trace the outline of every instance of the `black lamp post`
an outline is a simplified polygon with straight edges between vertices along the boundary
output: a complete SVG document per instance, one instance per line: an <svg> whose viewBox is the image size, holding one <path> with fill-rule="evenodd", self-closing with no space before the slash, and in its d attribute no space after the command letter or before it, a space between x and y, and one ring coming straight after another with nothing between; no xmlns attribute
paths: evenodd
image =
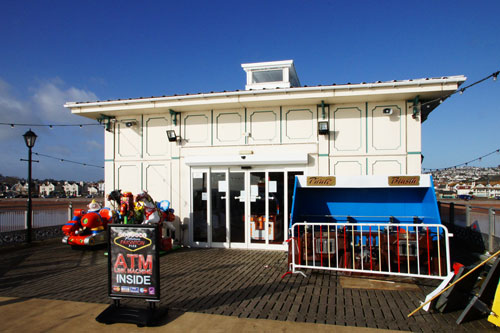
<svg viewBox="0 0 500 333"><path fill-rule="evenodd" d="M32 194L31 196L32 190L32 149L35 143L37 136L31 129L23 135L26 145L29 149L28 168L28 202L27 211L28 209L27 217L27 221L26 242L31 244L32 224Z"/></svg>

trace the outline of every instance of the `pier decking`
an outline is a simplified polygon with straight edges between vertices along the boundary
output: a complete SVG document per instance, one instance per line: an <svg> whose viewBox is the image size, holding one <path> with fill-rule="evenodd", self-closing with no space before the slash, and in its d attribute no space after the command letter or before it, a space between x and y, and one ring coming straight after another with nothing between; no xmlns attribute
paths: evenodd
<svg viewBox="0 0 500 333"><path fill-rule="evenodd" d="M361 289L346 281L352 278L330 272L307 272L306 278L300 275L290 275L281 280L281 276L286 270L287 257L285 252L223 249L181 249L161 257L161 304L172 310L285 321L310 322L348 326L389 329L418 332L469 331L498 330L484 319L465 323L459 326L454 323L461 312L443 314L421 311L407 319L408 313L415 309L433 287L431 281L403 281L411 284L411 288L397 288L399 284L394 284L394 288ZM105 250L74 250L58 241L46 241L29 247L21 246L0 250L0 296L65 300L95 303L110 303L107 293L107 259L104 255ZM373 278L361 277L355 279L358 287L366 280L367 287Z"/></svg>

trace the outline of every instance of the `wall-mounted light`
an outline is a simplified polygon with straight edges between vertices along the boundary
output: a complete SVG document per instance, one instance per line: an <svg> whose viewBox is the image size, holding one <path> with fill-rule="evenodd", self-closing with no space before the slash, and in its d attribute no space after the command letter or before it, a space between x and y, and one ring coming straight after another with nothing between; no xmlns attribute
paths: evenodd
<svg viewBox="0 0 500 333"><path fill-rule="evenodd" d="M323 135L329 134L329 125L328 121L321 121L319 122L318 123L318 134Z"/></svg>
<svg viewBox="0 0 500 333"><path fill-rule="evenodd" d="M125 124L125 126L130 128L131 127L137 125L137 121L126 121Z"/></svg>
<svg viewBox="0 0 500 333"><path fill-rule="evenodd" d="M176 135L175 130L167 130L166 133L167 133L167 137L169 142L175 142L181 139L180 138L180 137Z"/></svg>
<svg viewBox="0 0 500 333"><path fill-rule="evenodd" d="M391 108L384 108L382 112L383 112L384 115L392 115L393 113L393 109Z"/></svg>

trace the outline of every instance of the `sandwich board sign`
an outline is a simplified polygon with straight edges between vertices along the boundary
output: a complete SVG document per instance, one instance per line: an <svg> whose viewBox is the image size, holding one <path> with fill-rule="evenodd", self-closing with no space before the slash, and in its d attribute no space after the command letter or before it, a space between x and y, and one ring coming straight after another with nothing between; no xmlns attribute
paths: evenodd
<svg viewBox="0 0 500 333"><path fill-rule="evenodd" d="M160 295L159 252L157 241L157 225L110 224L109 227L108 284L109 296L114 299L125 298L141 298L151 301L160 301Z"/></svg>

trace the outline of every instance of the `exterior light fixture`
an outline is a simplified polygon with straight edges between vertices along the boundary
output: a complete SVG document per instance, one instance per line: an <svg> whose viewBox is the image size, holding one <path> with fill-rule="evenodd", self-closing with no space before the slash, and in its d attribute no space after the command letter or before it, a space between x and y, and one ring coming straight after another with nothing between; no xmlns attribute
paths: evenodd
<svg viewBox="0 0 500 333"><path fill-rule="evenodd" d="M167 130L166 133L167 133L167 137L169 142L175 142L179 140L180 138L180 137L176 135L175 130Z"/></svg>
<svg viewBox="0 0 500 333"><path fill-rule="evenodd" d="M27 147L31 149L32 148L34 147L36 139L37 139L37 135L30 129L30 130L26 132L23 136Z"/></svg>
<svg viewBox="0 0 500 333"><path fill-rule="evenodd" d="M384 108L383 110L383 114L386 115L392 115L393 113L393 109L391 108Z"/></svg>
<svg viewBox="0 0 500 333"><path fill-rule="evenodd" d="M137 121L126 121L125 123L126 127L130 127L129 128L133 126L137 125Z"/></svg>
<svg viewBox="0 0 500 333"><path fill-rule="evenodd" d="M318 134L323 135L325 135L329 134L329 125L328 121L322 121L318 122Z"/></svg>

